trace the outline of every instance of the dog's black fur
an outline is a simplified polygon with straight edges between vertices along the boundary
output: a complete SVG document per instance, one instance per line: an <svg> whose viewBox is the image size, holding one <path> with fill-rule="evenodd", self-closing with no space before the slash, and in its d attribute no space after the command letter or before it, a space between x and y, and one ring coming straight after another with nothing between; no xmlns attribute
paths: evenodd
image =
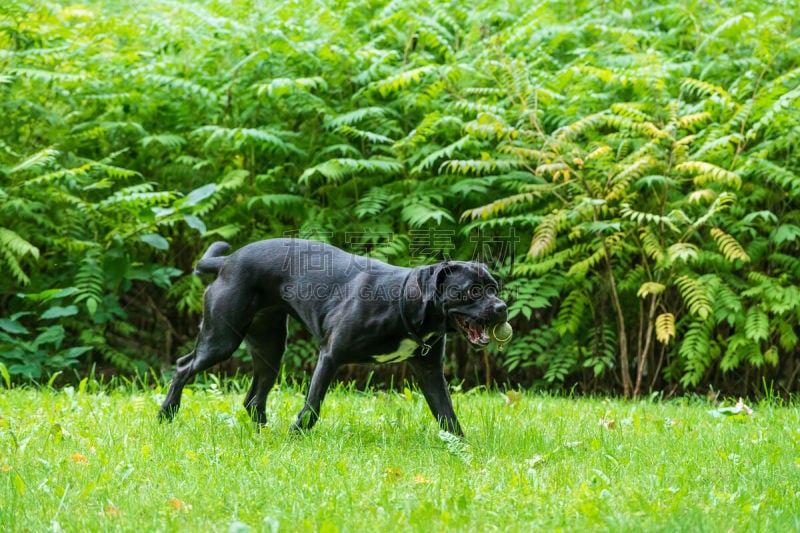
<svg viewBox="0 0 800 533"><path fill-rule="evenodd" d="M222 241L212 244L197 265L196 272L218 274L205 292L203 320L194 351L177 360L177 370L158 417L171 420L179 408L183 387L193 376L230 357L244 339L253 355L254 377L244 403L256 423L266 424L266 398L277 377L285 345L287 316L291 316L303 323L320 342L320 354L304 405L293 429L310 429L317 420L322 402L336 369L342 364L407 361L440 427L454 434L464 435L453 409L443 371L445 332L460 332L475 346L488 344L487 327L507 320L506 304L498 298L498 284L482 263L450 261L411 269L389 265L376 260L350 254L324 243L295 239L273 239L252 243L227 256L223 256L231 247Z"/></svg>

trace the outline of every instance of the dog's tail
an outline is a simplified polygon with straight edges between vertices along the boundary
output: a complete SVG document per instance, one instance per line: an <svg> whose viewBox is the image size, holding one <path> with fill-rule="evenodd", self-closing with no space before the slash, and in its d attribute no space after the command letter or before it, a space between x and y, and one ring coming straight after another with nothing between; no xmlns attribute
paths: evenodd
<svg viewBox="0 0 800 533"><path fill-rule="evenodd" d="M221 255L229 251L231 247L229 244L223 241L218 241L211 244L197 264L193 273L197 275L204 273L210 273L217 274L226 258L227 257Z"/></svg>

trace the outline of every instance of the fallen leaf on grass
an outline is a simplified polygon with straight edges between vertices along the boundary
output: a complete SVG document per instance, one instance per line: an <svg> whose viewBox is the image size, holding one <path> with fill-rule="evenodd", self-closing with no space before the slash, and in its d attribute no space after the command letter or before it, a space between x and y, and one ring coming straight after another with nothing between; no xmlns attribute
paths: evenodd
<svg viewBox="0 0 800 533"><path fill-rule="evenodd" d="M104 510L98 513L100 516L113 517L119 516L119 511L117 507L112 504L110 504L106 506Z"/></svg>
<svg viewBox="0 0 800 533"><path fill-rule="evenodd" d="M88 464L89 462L88 458L85 457L82 453L78 452L77 452L70 456L71 460L76 463L81 464Z"/></svg>
<svg viewBox="0 0 800 533"><path fill-rule="evenodd" d="M465 464L469 464L472 462L473 456L472 450L469 444L461 438L451 433L441 430L439 432L439 438L444 442L449 453L460 458Z"/></svg>
<svg viewBox="0 0 800 533"><path fill-rule="evenodd" d="M404 476L403 472L398 469L392 468L386 468L383 475L384 479L389 479L387 480L394 481L399 479Z"/></svg>
<svg viewBox="0 0 800 533"><path fill-rule="evenodd" d="M429 484L433 483L433 481L429 479L427 479L424 475L418 474L420 475L416 475L414 479L415 483L420 484Z"/></svg>
<svg viewBox="0 0 800 533"><path fill-rule="evenodd" d="M615 428L615 421L612 419L601 418L598 423L598 426L605 427L605 428L610 430Z"/></svg>
<svg viewBox="0 0 800 533"><path fill-rule="evenodd" d="M518 391L510 390L505 393L501 393L502 397L504 398L507 405L512 406L516 406L522 398L523 394Z"/></svg>
<svg viewBox="0 0 800 533"><path fill-rule="evenodd" d="M533 468L545 462L546 458L540 454L536 454L530 459L526 459L525 461L526 465L530 468Z"/></svg>
<svg viewBox="0 0 800 533"><path fill-rule="evenodd" d="M736 405L735 404L735 408L740 410L740 411L749 416L753 416L754 412L749 406L744 403L742 398L740 397Z"/></svg>
<svg viewBox="0 0 800 533"><path fill-rule="evenodd" d="M173 497L169 499L169 503L175 511L180 511L189 512L193 506L177 498Z"/></svg>
<svg viewBox="0 0 800 533"><path fill-rule="evenodd" d="M739 398L738 402L733 406L721 407L708 411L713 417L732 416L740 415L753 417L754 413L753 409L744 403L743 399Z"/></svg>

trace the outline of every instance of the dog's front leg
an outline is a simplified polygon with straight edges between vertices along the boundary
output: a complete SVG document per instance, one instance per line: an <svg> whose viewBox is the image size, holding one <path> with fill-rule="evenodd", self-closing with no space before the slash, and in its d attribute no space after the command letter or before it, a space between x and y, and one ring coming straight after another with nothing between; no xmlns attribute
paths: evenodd
<svg viewBox="0 0 800 533"><path fill-rule="evenodd" d="M408 361L418 384L428 404L433 415L442 429L460 437L464 436L455 414L443 371L444 345L444 337L433 345L431 351L427 356L418 356Z"/></svg>
<svg viewBox="0 0 800 533"><path fill-rule="evenodd" d="M329 386L334 376L338 365L334 361L334 359L329 350L323 348L314 371L307 396L305 405L298 415L297 420L292 428L293 431L304 430L308 430L312 428L318 420L321 406Z"/></svg>

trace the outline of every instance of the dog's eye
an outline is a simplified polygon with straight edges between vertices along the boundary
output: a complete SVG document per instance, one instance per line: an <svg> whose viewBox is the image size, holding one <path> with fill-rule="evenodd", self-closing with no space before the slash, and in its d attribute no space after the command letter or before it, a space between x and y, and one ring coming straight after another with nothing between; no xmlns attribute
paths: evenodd
<svg viewBox="0 0 800 533"><path fill-rule="evenodd" d="M468 291L468 295L469 299L475 300L483 298L484 291L482 287L478 286L471 286Z"/></svg>

